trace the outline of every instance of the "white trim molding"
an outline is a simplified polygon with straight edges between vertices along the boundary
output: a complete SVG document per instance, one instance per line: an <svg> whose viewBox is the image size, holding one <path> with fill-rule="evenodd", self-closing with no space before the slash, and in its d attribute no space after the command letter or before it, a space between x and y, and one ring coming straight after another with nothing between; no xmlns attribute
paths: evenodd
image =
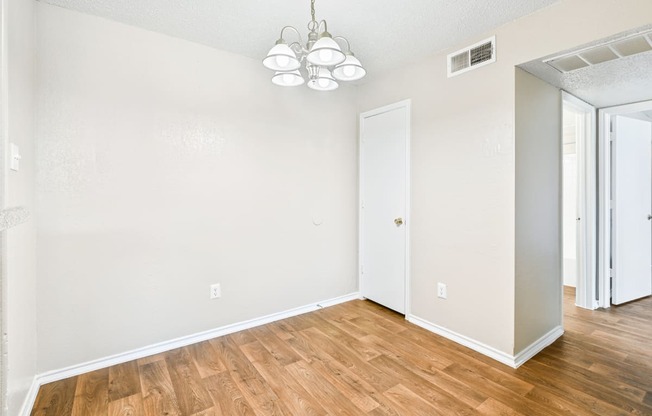
<svg viewBox="0 0 652 416"><path fill-rule="evenodd" d="M410 322L427 330L473 350L497 361L513 368L517 368L560 337L563 333L563 328L559 325L516 355L511 355L488 345L418 317L413 315L410 315L405 318Z"/></svg>
<svg viewBox="0 0 652 416"><path fill-rule="evenodd" d="M23 406L22 416L30 416L39 387L45 384L61 380L104 368L153 355L207 340L263 325L280 320L292 317L361 298L359 292L354 292L349 294L337 297L276 313L185 336L144 347L129 351L71 366L62 369L50 371L36 376L28 395Z"/></svg>
<svg viewBox="0 0 652 416"><path fill-rule="evenodd" d="M515 367L515 361L513 356L488 345L443 327L430 322L426 320L413 315L407 317L408 321L429 331L448 339L487 356L508 366Z"/></svg>
<svg viewBox="0 0 652 416"><path fill-rule="evenodd" d="M40 385L39 380L37 375L33 379L22 407L19 414L22 416L29 416L33 408Z"/></svg>
<svg viewBox="0 0 652 416"><path fill-rule="evenodd" d="M514 368L517 368L533 357L548 346L550 345L563 335L564 331L562 326L557 326L533 343L514 356Z"/></svg>
<svg viewBox="0 0 652 416"><path fill-rule="evenodd" d="M576 306L587 309L597 309L597 272L596 268L598 255L597 236L597 216L598 211L597 198L597 149L598 145L596 123L596 109L589 104L562 90L562 106L574 110L579 115L582 122L576 124L576 149L578 172L577 183L578 183L576 224L577 230L577 259ZM561 311L563 300L563 295L559 305ZM560 270L563 274L563 264Z"/></svg>

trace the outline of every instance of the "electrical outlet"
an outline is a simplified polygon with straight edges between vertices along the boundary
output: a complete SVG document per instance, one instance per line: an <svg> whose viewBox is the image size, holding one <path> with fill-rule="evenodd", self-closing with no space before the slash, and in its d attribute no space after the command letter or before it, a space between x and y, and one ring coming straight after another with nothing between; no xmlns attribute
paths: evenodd
<svg viewBox="0 0 652 416"><path fill-rule="evenodd" d="M437 295L438 297L443 299L447 299L447 288L446 284L442 283L438 283L437 288Z"/></svg>
<svg viewBox="0 0 652 416"><path fill-rule="evenodd" d="M219 283L218 283L210 286L210 299L214 299L222 297L221 296L221 288Z"/></svg>

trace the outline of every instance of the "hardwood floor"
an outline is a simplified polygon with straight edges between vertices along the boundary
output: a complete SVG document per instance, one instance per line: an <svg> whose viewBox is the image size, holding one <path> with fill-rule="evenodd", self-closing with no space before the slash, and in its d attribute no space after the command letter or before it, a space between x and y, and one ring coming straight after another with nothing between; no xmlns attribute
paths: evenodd
<svg viewBox="0 0 652 416"><path fill-rule="evenodd" d="M175 415L476 415L652 415L652 298L605 310L589 311L574 307L572 290L565 293L565 335L530 361L515 370L406 322L403 317L371 302L355 301L127 363L42 386L31 415L108 415L112 416Z"/></svg>

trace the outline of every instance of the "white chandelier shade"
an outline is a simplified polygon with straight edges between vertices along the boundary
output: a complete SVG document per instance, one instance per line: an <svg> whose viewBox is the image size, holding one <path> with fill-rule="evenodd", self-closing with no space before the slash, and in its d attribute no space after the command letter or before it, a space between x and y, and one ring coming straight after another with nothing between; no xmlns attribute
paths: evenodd
<svg viewBox="0 0 652 416"><path fill-rule="evenodd" d="M327 24L325 20L317 21L315 17L315 0L311 0L311 19L308 24L308 40L304 43L298 30L290 25L282 28L280 37L263 60L263 65L274 72L272 83L279 86L290 87L305 84L311 89L321 91L330 91L338 88L338 81L357 81L366 75L366 71L359 60L354 56L347 38L339 36L334 37L327 31ZM287 30L295 32L299 40L290 42L284 36ZM343 51L342 46L346 47Z"/></svg>
<svg viewBox="0 0 652 416"><path fill-rule="evenodd" d="M293 71L300 68L301 64L294 51L284 42L275 45L270 50L266 57L263 61L263 65L269 69L276 71Z"/></svg>
<svg viewBox="0 0 652 416"><path fill-rule="evenodd" d="M308 87L314 90L321 91L329 91L337 89L339 85L332 75L330 70L324 67L320 67L317 72L317 75L311 78L308 82Z"/></svg>
<svg viewBox="0 0 652 416"><path fill-rule="evenodd" d="M298 70L287 72L276 72L272 78L272 82L276 85L283 86L298 86L304 84L304 79Z"/></svg>
<svg viewBox="0 0 652 416"><path fill-rule="evenodd" d="M338 80L343 81L354 81L360 79L366 75L366 70L362 66L359 60L353 55L350 54L346 56L345 61L340 64L336 66L332 73L334 77Z"/></svg>
<svg viewBox="0 0 652 416"><path fill-rule="evenodd" d="M345 60L345 56L341 49L335 40L334 40L329 36L322 36L313 46L307 56L307 59L311 64L321 66L334 66L341 63Z"/></svg>

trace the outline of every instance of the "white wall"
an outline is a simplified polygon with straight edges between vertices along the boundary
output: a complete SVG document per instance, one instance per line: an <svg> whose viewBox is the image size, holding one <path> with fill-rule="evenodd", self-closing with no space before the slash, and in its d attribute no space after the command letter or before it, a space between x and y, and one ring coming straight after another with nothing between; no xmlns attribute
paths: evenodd
<svg viewBox="0 0 652 416"><path fill-rule="evenodd" d="M365 111L406 98L412 98L412 260L412 311L416 316L509 354L519 353L515 346L515 201L515 65L649 23L652 3L646 0L567 0L556 4L410 66L373 77L359 92L359 111ZM497 62L450 79L446 78L446 54L494 34L497 36ZM448 300L436 298L437 281L448 283ZM551 222L550 227L560 226Z"/></svg>
<svg viewBox="0 0 652 416"><path fill-rule="evenodd" d="M233 323L357 291L357 243L356 230L357 172L355 91L349 87L323 95L305 88L283 89L270 84L270 73L255 60L98 18L39 3L37 7L37 90L38 113L37 131L39 248L38 253L39 293L38 302L39 372L49 371ZM222 284L222 299L209 301L209 284ZM315 227L312 216L322 216L323 224Z"/></svg>
<svg viewBox="0 0 652 416"><path fill-rule="evenodd" d="M3 153L7 162L6 151L9 142L18 144L22 158L19 172L6 170L3 174L4 199L2 208L23 207L34 213L34 141L33 136L34 114L34 2L30 0L6 0L2 2L3 20L2 24L4 57L3 77L7 78L2 90L4 134ZM7 304L3 311L6 315L8 388L8 415L18 414L36 373L36 315L35 222L33 217L29 221L3 232L2 268Z"/></svg>
<svg viewBox="0 0 652 416"><path fill-rule="evenodd" d="M561 190L562 107L560 90L520 69L516 69L515 148L516 163L515 172L515 329L515 351L522 351L545 334L561 325L562 245L562 200Z"/></svg>

